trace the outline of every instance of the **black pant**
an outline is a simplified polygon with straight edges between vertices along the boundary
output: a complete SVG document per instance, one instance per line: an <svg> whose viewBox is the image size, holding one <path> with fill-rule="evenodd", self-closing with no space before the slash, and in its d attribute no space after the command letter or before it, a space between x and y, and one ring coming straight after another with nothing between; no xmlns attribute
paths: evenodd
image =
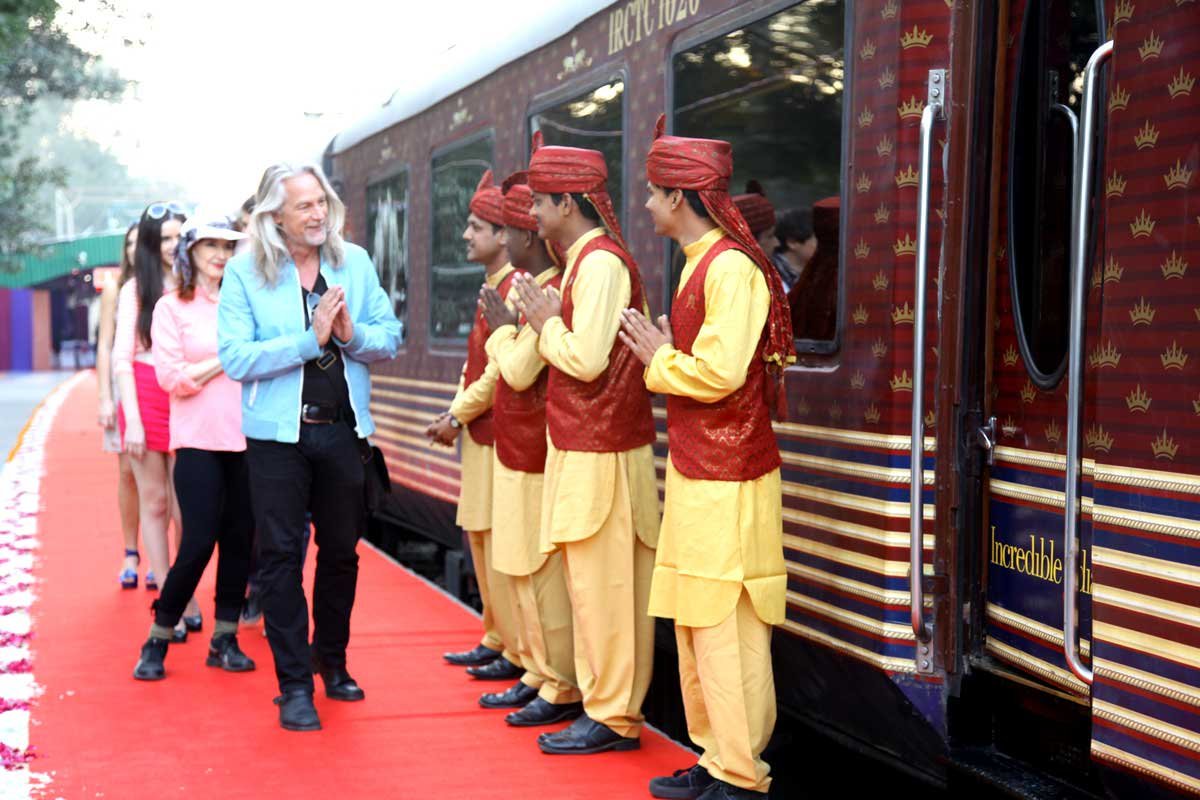
<svg viewBox="0 0 1200 800"><path fill-rule="evenodd" d="M183 523L181 546L155 605L155 623L171 628L178 623L210 560L215 546L219 545L215 603L215 619L236 622L243 602L249 565L253 526L245 453L182 448L177 451L173 478Z"/></svg>
<svg viewBox="0 0 1200 800"><path fill-rule="evenodd" d="M310 661L313 652L328 666L344 666L358 571L357 541L364 522L362 442L345 423L302 424L297 445L249 438L247 453L258 543L261 600L268 640L272 650L280 689L313 688ZM313 637L311 651L308 639L308 609L302 585L302 544L307 535L306 510L311 512L318 551L313 592Z"/></svg>

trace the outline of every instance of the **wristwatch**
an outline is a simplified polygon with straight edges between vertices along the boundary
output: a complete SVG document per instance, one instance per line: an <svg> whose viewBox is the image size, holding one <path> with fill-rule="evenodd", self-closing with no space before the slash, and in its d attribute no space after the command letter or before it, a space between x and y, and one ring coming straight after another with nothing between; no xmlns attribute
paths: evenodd
<svg viewBox="0 0 1200 800"><path fill-rule="evenodd" d="M462 424L457 418L450 414L449 419L449 423L452 428L457 429L462 429Z"/></svg>

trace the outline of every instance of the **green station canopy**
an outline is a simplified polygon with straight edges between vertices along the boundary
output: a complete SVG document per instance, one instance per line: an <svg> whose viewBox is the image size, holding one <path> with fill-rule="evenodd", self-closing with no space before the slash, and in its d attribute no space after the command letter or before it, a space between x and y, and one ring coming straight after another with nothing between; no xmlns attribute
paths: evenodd
<svg viewBox="0 0 1200 800"><path fill-rule="evenodd" d="M28 253L17 256L15 260L19 268L14 272L0 268L0 287L13 288L33 287L70 274L74 270L86 270L119 264L123 240L122 232L81 238L43 245Z"/></svg>

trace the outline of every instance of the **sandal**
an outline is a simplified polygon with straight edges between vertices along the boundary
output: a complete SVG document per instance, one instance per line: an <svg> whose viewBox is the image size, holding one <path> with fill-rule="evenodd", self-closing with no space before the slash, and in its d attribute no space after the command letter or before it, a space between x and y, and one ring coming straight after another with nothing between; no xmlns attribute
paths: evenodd
<svg viewBox="0 0 1200 800"><path fill-rule="evenodd" d="M144 584L146 589L152 591L158 590L158 583L155 575L152 570L148 570L145 576L145 580Z"/></svg>
<svg viewBox="0 0 1200 800"><path fill-rule="evenodd" d="M125 567L119 575L119 579L122 590L136 589L138 584L138 574L136 569ZM124 554L125 558L133 557L137 560L136 564L140 564L140 555L137 549L125 549ZM148 572L147 579L151 576Z"/></svg>

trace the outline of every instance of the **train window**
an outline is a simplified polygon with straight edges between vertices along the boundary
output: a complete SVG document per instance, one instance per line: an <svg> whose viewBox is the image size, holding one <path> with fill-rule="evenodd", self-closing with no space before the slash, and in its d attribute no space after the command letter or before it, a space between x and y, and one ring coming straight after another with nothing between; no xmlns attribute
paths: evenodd
<svg viewBox="0 0 1200 800"><path fill-rule="evenodd" d="M379 275L381 285L391 300L393 312L401 324L402 339L406 333L407 291L407 221L408 175L406 171L368 186L367 191L367 237L366 246Z"/></svg>
<svg viewBox="0 0 1200 800"><path fill-rule="evenodd" d="M623 80L616 79L533 113L530 118L530 133L541 131L546 145L570 146L598 150L604 154L608 170L608 190L622 223L623 161L623 104L625 86Z"/></svg>
<svg viewBox="0 0 1200 800"><path fill-rule="evenodd" d="M845 0L808 0L678 52L672 58L673 102L673 131L680 135L723 139L732 142L734 155L733 193L739 193L754 180L776 210L776 229L759 235L789 289L797 347L801 352L830 353L836 349L839 307L840 259L840 194L842 183L842 110L845 81L844 44ZM679 271L669 269L671 297Z"/></svg>
<svg viewBox="0 0 1200 800"><path fill-rule="evenodd" d="M1015 80L1010 133L1008 256L1013 308L1020 345L1031 379L1044 389L1057 385L1065 371L1069 304L1069 254L1071 185L1075 138L1070 119L1079 116L1083 70L1090 55L1102 40L1095 0L1052 0L1044 3L1030 3L1026 8Z"/></svg>
<svg viewBox="0 0 1200 800"><path fill-rule="evenodd" d="M465 261L466 247L462 237L469 212L469 203L483 173L493 162L494 141L490 132L484 136L457 143L434 154L431 173L432 208L431 319L431 336L442 339L465 339L473 323L479 288L484 278L484 266Z"/></svg>

